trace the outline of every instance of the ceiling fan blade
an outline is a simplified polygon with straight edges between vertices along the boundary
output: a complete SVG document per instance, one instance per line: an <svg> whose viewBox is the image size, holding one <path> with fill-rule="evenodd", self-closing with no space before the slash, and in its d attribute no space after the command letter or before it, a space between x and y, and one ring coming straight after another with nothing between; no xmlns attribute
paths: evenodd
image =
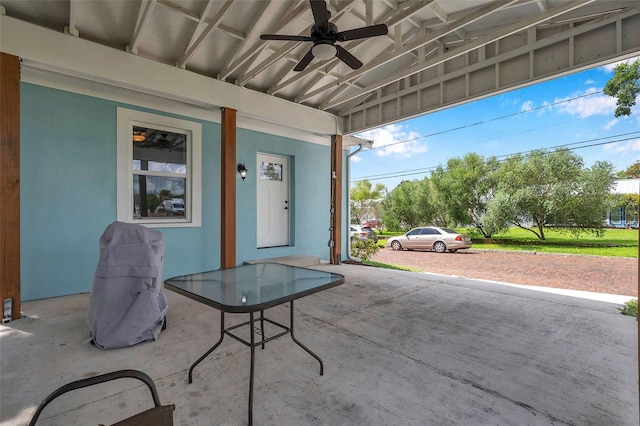
<svg viewBox="0 0 640 426"><path fill-rule="evenodd" d="M380 24L339 32L337 35L339 41L346 41L359 39L377 36L384 35L388 34L388 28L386 24Z"/></svg>
<svg viewBox="0 0 640 426"><path fill-rule="evenodd" d="M303 71L309 64L314 57L313 53L311 48L294 68L293 71Z"/></svg>
<svg viewBox="0 0 640 426"><path fill-rule="evenodd" d="M337 51L336 56L346 64L353 69L358 69L362 67L363 63L341 46L335 45Z"/></svg>
<svg viewBox="0 0 640 426"><path fill-rule="evenodd" d="M327 6L324 0L310 0L310 4L312 12L314 17L315 25L318 28L328 29L329 14L328 11Z"/></svg>
<svg viewBox="0 0 640 426"><path fill-rule="evenodd" d="M311 37L307 36L286 35L270 34L262 34L260 37L261 40L273 40L296 41L312 41Z"/></svg>

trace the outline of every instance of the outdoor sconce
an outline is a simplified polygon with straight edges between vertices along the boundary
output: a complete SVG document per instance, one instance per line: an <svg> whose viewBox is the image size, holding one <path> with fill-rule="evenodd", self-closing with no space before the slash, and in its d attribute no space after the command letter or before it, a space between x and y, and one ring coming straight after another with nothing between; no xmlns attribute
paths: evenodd
<svg viewBox="0 0 640 426"><path fill-rule="evenodd" d="M247 168L246 168L244 163L239 163L237 167L237 169L240 174L243 181L244 181L247 175Z"/></svg>

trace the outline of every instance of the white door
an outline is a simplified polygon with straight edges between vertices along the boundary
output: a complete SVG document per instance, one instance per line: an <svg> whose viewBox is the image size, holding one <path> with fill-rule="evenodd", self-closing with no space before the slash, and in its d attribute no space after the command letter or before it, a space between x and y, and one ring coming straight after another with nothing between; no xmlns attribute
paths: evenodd
<svg viewBox="0 0 640 426"><path fill-rule="evenodd" d="M289 245L289 217L290 213L289 198L289 159L286 157L262 154L258 154L257 159L257 248L284 246Z"/></svg>

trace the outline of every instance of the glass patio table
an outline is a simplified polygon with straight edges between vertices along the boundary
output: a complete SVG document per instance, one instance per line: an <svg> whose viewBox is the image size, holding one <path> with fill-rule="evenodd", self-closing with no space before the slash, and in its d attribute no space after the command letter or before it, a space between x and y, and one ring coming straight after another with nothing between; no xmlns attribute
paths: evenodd
<svg viewBox="0 0 640 426"><path fill-rule="evenodd" d="M250 347L251 355L248 412L248 422L251 426L253 418L252 414L255 360L255 347L260 346L264 349L265 343L289 334L294 342L317 360L320 364L320 375L323 375L323 363L321 358L300 342L294 335L294 300L331 288L344 283L344 276L334 273L299 267L273 263L257 263L230 268L191 274L171 278L165 281L165 288L212 307L220 311L220 336L218 341L190 366L187 380L192 384L194 368L221 344L225 334ZM290 318L289 327L266 318L264 313L266 309L289 302ZM225 327L225 313L249 313L249 321L229 327ZM249 329L249 341L238 336L232 331L247 325ZM280 332L268 337L265 334L265 322L273 324ZM254 323L260 322L260 338L256 340Z"/></svg>

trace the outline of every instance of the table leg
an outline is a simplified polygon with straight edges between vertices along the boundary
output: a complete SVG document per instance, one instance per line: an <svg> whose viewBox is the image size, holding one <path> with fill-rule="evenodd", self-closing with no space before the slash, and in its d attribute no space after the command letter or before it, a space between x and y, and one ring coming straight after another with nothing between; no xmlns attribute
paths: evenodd
<svg viewBox="0 0 640 426"><path fill-rule="evenodd" d="M254 313L250 311L250 348L251 352L250 371L250 381L248 415L248 422L249 426L253 426L252 419L253 393L254 383L255 356L255 339L253 323L254 323ZM262 340L264 340L264 336L262 336Z"/></svg>
<svg viewBox="0 0 640 426"><path fill-rule="evenodd" d="M320 375L323 375L323 363L319 356L318 356L299 341L295 338L294 331L294 302L295 301L291 300L290 305L290 333L292 340L317 360L320 364Z"/></svg>
<svg viewBox="0 0 640 426"><path fill-rule="evenodd" d="M260 315L261 313L261 327L262 343L261 347L264 351L265 345L264 341L265 339L264 320L264 310L261 310Z"/></svg>
<svg viewBox="0 0 640 426"><path fill-rule="evenodd" d="M213 346L206 352L196 361L192 365L189 370L188 377L188 383L192 383L192 373L194 368L211 353L222 343L224 337L225 331L224 313L225 312L221 311L220 330L220 337L217 343Z"/></svg>

